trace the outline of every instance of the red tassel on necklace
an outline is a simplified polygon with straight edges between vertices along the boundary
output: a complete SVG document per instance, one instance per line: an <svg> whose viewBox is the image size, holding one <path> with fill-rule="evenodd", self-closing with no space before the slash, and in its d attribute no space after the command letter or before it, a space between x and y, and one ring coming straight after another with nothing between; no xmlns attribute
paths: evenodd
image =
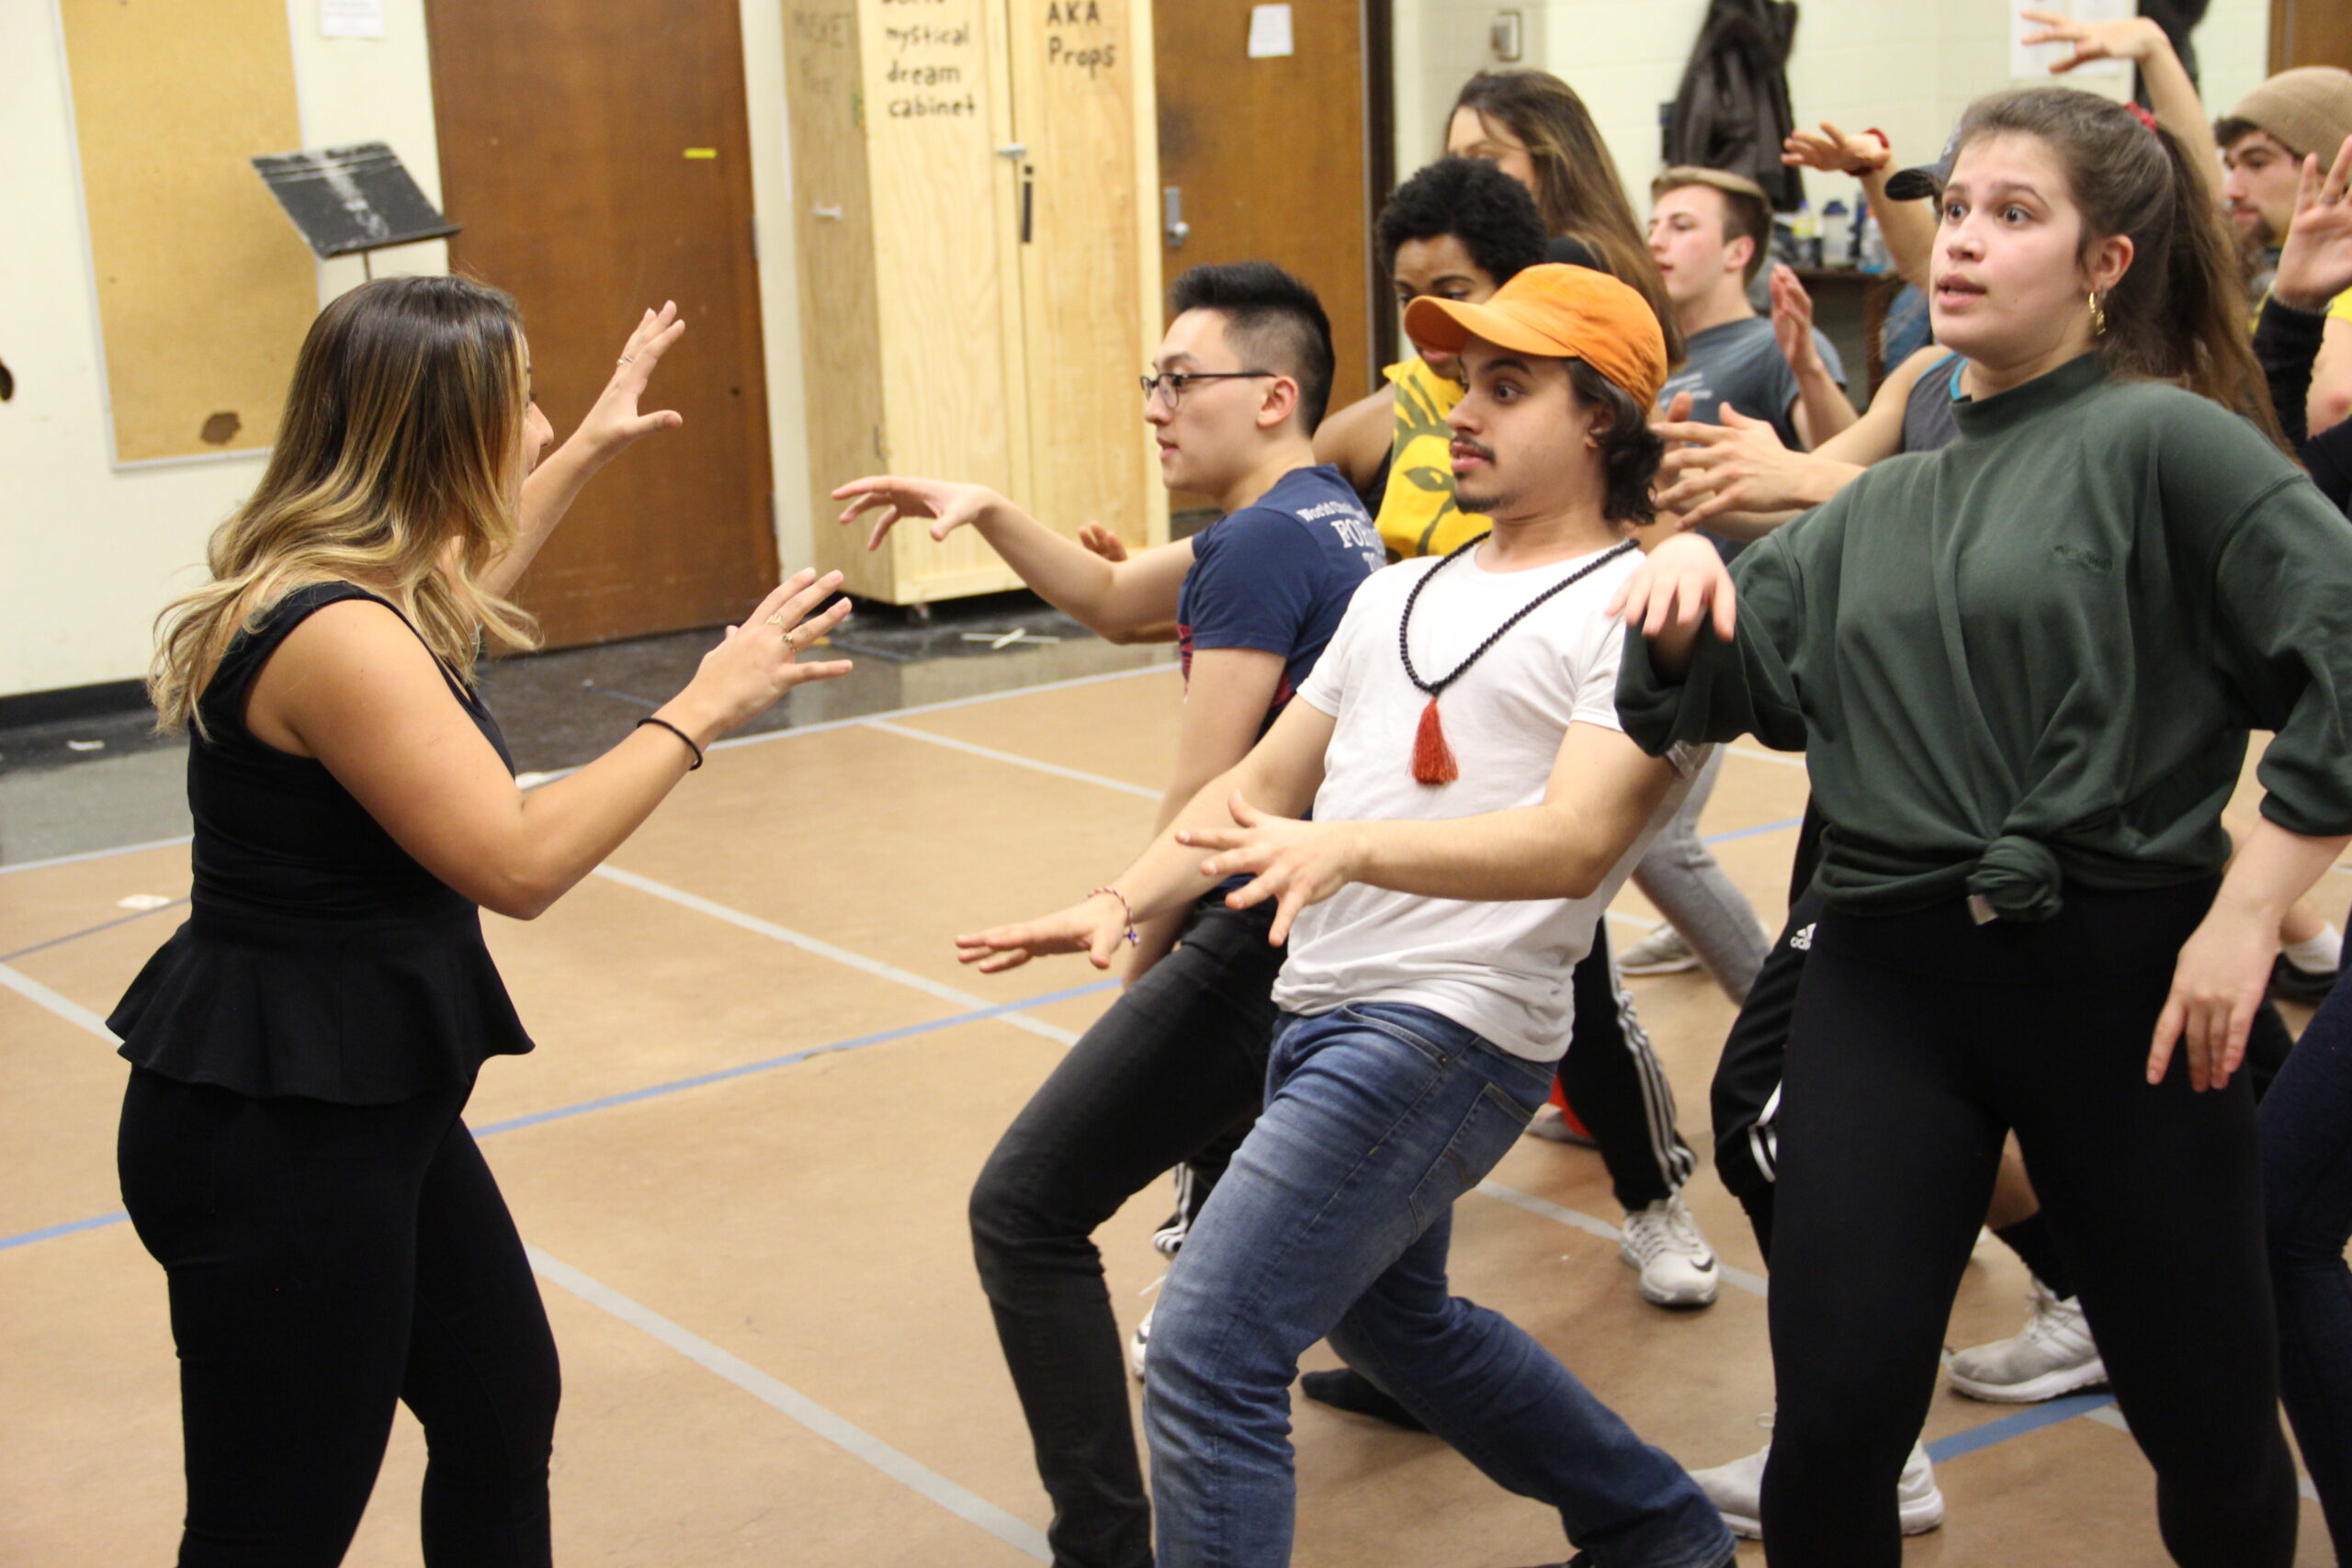
<svg viewBox="0 0 2352 1568"><path fill-rule="evenodd" d="M1444 737L1436 699L1433 695L1428 703L1419 723L1413 752L1413 777L1423 785L1442 784L1455 781L1460 775L1456 760Z"/></svg>

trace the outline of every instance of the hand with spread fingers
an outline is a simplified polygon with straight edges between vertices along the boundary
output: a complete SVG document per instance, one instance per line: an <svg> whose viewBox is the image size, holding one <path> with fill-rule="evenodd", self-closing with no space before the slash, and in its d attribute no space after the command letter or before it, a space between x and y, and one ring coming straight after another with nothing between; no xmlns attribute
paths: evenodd
<svg viewBox="0 0 2352 1568"><path fill-rule="evenodd" d="M599 457L606 461L645 435L683 426L683 414L670 409L643 414L638 411L656 366L686 330L673 300L656 310L646 310L624 346L607 383L581 424L574 439L583 441Z"/></svg>
<svg viewBox="0 0 2352 1568"><path fill-rule="evenodd" d="M2073 55L2052 63L2050 70L2052 74L2065 73L2098 60L2114 59L2141 63L2160 49L2169 51L2170 45L2161 27L2153 19L2138 16L2104 21L2079 20L2050 10L2027 9L2020 12L2024 19L2040 25L2041 30L2024 35L2019 41L2028 46L2061 42L2072 46Z"/></svg>
<svg viewBox="0 0 2352 1568"><path fill-rule="evenodd" d="M836 570L820 578L812 569L803 569L775 589L742 625L727 626L723 641L703 657L695 675L677 700L710 726L696 733L719 735L747 723L797 684L842 677L853 669L848 660L808 661L799 657L846 619L853 606L845 596L813 616L811 612L838 592L842 575Z"/></svg>
<svg viewBox="0 0 2352 1568"><path fill-rule="evenodd" d="M1116 564L1129 559L1129 550L1119 536L1097 521L1090 521L1080 525L1078 535L1079 542L1091 552L1107 561Z"/></svg>
<svg viewBox="0 0 2352 1568"><path fill-rule="evenodd" d="M1686 533L1666 541L1648 554L1619 587L1606 612L1653 643L1652 657L1662 670L1677 679L1687 671L1702 621L1711 625L1718 639L1729 642L1736 628L1736 592L1729 572L1713 543L1702 536Z"/></svg>
<svg viewBox="0 0 2352 1568"><path fill-rule="evenodd" d="M2323 173L2318 153L2306 156L2301 172L2293 218L2280 254L2273 286L2274 298L2291 308L2313 313L2325 310L2335 297L2352 289L2352 137L2346 138L2331 166Z"/></svg>
<svg viewBox="0 0 2352 1568"><path fill-rule="evenodd" d="M1892 162L1891 151L1883 138L1873 132L1849 133L1825 119L1817 130L1797 130L1785 139L1781 159L1785 165L1808 167L1827 173L1863 176L1885 171Z"/></svg>
<svg viewBox="0 0 2352 1568"><path fill-rule="evenodd" d="M1234 827L1180 829L1178 842L1215 852L1201 865L1203 876L1216 879L1249 874L1253 879L1227 896L1226 904L1238 911L1274 898L1277 910L1269 932L1270 942L1283 943L1299 912L1331 897L1357 878L1354 837L1348 823L1299 820L1256 809L1236 790L1227 803Z"/></svg>
<svg viewBox="0 0 2352 1568"><path fill-rule="evenodd" d="M894 524L901 518L933 520L929 532L933 541L944 541L956 528L980 524L994 509L1007 505L1005 498L985 486L913 477L882 475L859 478L831 491L833 500L849 502L837 521L845 525L865 513L876 513L869 532L867 549L877 549Z"/></svg>
<svg viewBox="0 0 2352 1568"><path fill-rule="evenodd" d="M1722 424L1668 421L1652 426L1670 445L1660 463L1656 505L1680 514L1685 526L1735 518L1756 524L1773 524L1824 502L1860 470L1853 465L1786 447L1772 424L1725 405L1720 411Z"/></svg>
<svg viewBox="0 0 2352 1568"><path fill-rule="evenodd" d="M1109 888L1099 890L1079 904L1032 921L1008 925L955 938L958 961L992 975L1021 966L1033 957L1083 952L1097 969L1109 969L1121 946L1135 939L1126 901Z"/></svg>

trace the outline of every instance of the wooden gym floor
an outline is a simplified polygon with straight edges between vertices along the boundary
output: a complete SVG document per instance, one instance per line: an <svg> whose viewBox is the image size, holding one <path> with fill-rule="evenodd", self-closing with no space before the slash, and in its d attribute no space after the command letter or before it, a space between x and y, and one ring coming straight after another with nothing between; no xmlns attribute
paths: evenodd
<svg viewBox="0 0 2352 1568"><path fill-rule="evenodd" d="M488 1066L469 1115L531 1246L563 1357L566 1390L554 1469L557 1560L574 1564L1009 1564L1043 1560L1047 1507L972 1269L963 1214L967 1186L1001 1128L1112 991L1077 959L984 978L954 964L951 933L1058 907L1124 863L1142 842L1172 758L1179 685L1166 667L775 734L722 748L610 864L533 925L490 919L490 941L540 1049ZM181 1504L175 1382L162 1278L120 1215L111 1150L123 1071L99 1021L176 919L189 883L184 842L0 870L0 1562L35 1567L168 1562ZM1596 1155L1524 1139L1457 1214L1456 1286L1526 1325L1647 1437L1695 1467L1750 1452L1771 1396L1758 1257L1737 1207L1705 1168L1689 1194L1727 1275L1712 1310L1672 1315L1640 1302L1609 1230L1618 1214ZM1928 1422L1950 1522L1906 1548L1909 1564L2160 1564L2148 1470L2108 1407L1982 1405L1942 1391ZM1299 1564L1535 1564L1566 1556L1554 1515L1498 1490L1442 1446L1298 1401ZM1723 862L1776 926L1805 783L1799 765L1737 747L1703 824ZM1706 1151L1705 1086L1732 1009L1702 976L1633 981L1644 1020L1671 1070L1687 1141ZM422 1438L403 1412L351 1563L413 1563ZM1133 1325L1161 1270L1147 1237L1168 1206L1159 1186L1134 1201L1101 1238L1123 1325ZM2023 1271L1991 1245L1970 1269L1948 1337L1960 1346L2011 1335L2023 1322ZM1621 943L1648 929L1649 909L1629 890L1612 915ZM2332 1561L2316 1506L2306 1502L2301 1563ZM2352 878L2335 874L2318 896L2341 922Z"/></svg>

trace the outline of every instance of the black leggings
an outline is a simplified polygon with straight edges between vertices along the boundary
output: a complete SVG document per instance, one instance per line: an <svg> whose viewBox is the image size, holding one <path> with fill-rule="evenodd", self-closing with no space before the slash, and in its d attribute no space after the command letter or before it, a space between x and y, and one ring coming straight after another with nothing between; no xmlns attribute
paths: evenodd
<svg viewBox="0 0 2352 1568"><path fill-rule="evenodd" d="M2215 882L2120 895L2069 887L2064 909L2047 922L1973 924L1958 901L1914 915L1869 919L1827 912L1815 928L1782 1094L1770 1318L1780 1404L1762 1494L1762 1533L1774 1568L1890 1568L1900 1561L1896 1480L1928 1407L1951 1305L1985 1211L2006 1134L2013 1126L2055 1238L2070 1267L2124 1415L2156 1472L2159 1525L2173 1559L2189 1568L2282 1568L2292 1561L2297 1516L2295 1475L2278 1421L2276 1339L2264 1251L2253 1098L2244 1074L2220 1093L2193 1094L2179 1057L2162 1086L2145 1084L2143 1062L2180 946L2202 918Z"/></svg>
<svg viewBox="0 0 2352 1568"><path fill-rule="evenodd" d="M173 1331L180 1358L187 1504L180 1568L329 1568L342 1560L379 1471L396 1402L405 1403L424 1426L429 1450L422 1507L423 1559L432 1568L515 1568L549 1562L548 1469L560 1382L554 1342L519 1237L489 1170L458 1116L468 1091L459 1088L384 1106L345 1106L298 1099L255 1099L133 1069L121 1112L118 1158L125 1201L141 1241L167 1271Z"/></svg>

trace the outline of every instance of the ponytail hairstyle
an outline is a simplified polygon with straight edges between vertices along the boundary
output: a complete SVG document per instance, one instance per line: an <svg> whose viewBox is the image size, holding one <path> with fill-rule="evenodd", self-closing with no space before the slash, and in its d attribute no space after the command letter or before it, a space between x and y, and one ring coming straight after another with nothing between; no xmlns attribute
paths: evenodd
<svg viewBox="0 0 2352 1568"><path fill-rule="evenodd" d="M1548 234L1574 239L1595 255L1600 269L1636 288L1649 303L1664 334L1669 365L1679 367L1685 358L1684 338L1658 267L1619 179L1614 163L1585 102L1564 80L1544 71L1478 71L1462 88L1447 118L1467 107L1486 125L1498 124L1527 148L1534 172L1533 194Z"/></svg>
<svg viewBox="0 0 2352 1568"><path fill-rule="evenodd" d="M345 578L386 592L445 666L468 682L482 633L513 649L537 644L529 616L480 585L480 576L514 544L527 392L524 339L517 308L509 295L458 276L414 276L374 280L336 299L316 318L300 349L276 442L256 491L211 536L207 553L211 581L169 604L157 618L158 647L147 682L161 729L207 731L198 703L229 645L295 586Z"/></svg>
<svg viewBox="0 0 2352 1568"><path fill-rule="evenodd" d="M2094 344L2109 374L2172 382L2245 416L2282 449L2287 450L2247 330L2238 252L2189 152L2177 138L2128 106L2079 89L2048 86L2010 90L1977 99L1963 115L1953 152L1982 137L2008 134L2035 137L2053 152L2064 173L2083 223L2082 261L2105 239L2120 235L2132 242L2133 259L2104 300L2106 328Z"/></svg>

